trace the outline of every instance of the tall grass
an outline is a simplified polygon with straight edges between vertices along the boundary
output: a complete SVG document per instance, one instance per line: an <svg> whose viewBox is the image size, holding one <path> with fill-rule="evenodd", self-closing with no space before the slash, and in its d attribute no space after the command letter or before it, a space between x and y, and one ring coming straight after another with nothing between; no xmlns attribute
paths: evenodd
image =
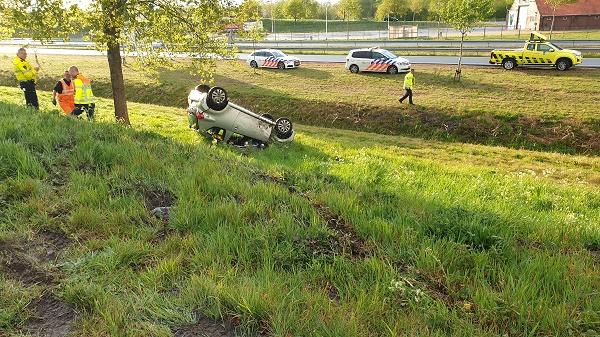
<svg viewBox="0 0 600 337"><path fill-rule="evenodd" d="M75 335L96 336L169 336L174 326L194 322L197 314L231 320L243 336L264 333L279 336L550 336L594 335L600 328L600 276L596 256L600 242L600 196L596 180L600 167L598 158L550 154L462 144L448 144L349 131L302 127L295 143L240 153L225 146L211 146L186 129L185 116L176 109L134 103L130 105L134 130L113 124L109 108L100 110L97 124L60 117L45 104L40 113L0 102L0 149L11 160L2 160L0 234L5 240L23 237L44 228L61 228L75 240L61 264L64 276L55 291L80 311ZM0 327L11 333L20 330L27 314L22 298L32 298L38 288L26 288L2 276L0 286L6 308L0 315ZM167 225L149 215L149 191L173 198L173 215ZM8 100L17 100L19 90L3 88ZM29 184L29 192L13 199L14 192ZM359 245L360 253L348 248Z"/></svg>

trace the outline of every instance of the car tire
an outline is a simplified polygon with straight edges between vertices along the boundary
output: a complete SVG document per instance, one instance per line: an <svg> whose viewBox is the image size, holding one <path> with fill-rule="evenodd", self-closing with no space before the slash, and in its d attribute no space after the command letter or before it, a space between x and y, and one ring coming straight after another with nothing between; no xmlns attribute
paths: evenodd
<svg viewBox="0 0 600 337"><path fill-rule="evenodd" d="M280 70L284 70L286 68L284 62L280 62L277 64L277 68Z"/></svg>
<svg viewBox="0 0 600 337"><path fill-rule="evenodd" d="M398 68L396 66L392 65L393 66L388 67L387 72L388 74L392 74L393 75L398 73Z"/></svg>
<svg viewBox="0 0 600 337"><path fill-rule="evenodd" d="M356 65L354 64L349 67L350 72L355 74L359 72L359 67Z"/></svg>
<svg viewBox="0 0 600 337"><path fill-rule="evenodd" d="M258 66L257 62L253 60L253 61L250 62L251 69L252 68L258 68Z"/></svg>
<svg viewBox="0 0 600 337"><path fill-rule="evenodd" d="M220 111L226 108L228 104L228 95L224 88L218 87L212 87L208 92L206 100L207 106L211 109L216 111Z"/></svg>
<svg viewBox="0 0 600 337"><path fill-rule="evenodd" d="M517 65L515 60L511 58L507 58L502 61L502 65L505 70L513 70L516 66Z"/></svg>
<svg viewBox="0 0 600 337"><path fill-rule="evenodd" d="M282 139L280 140L285 140L289 138L293 135L293 126L291 121L287 118L280 118L276 120L275 130L277 138Z"/></svg>
<svg viewBox="0 0 600 337"><path fill-rule="evenodd" d="M562 58L563 59L559 59L556 64L556 69L560 71L565 71L569 69L571 65L571 64L570 60Z"/></svg>

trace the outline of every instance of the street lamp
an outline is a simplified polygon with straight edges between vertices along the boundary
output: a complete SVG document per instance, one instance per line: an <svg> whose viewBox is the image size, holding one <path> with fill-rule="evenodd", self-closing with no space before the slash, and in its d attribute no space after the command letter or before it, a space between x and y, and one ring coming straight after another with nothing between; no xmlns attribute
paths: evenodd
<svg viewBox="0 0 600 337"><path fill-rule="evenodd" d="M272 9L274 9L274 5L272 0L270 1L271 7L271 18L272 26L271 32L273 35L274 31L274 18L273 14L274 10Z"/></svg>

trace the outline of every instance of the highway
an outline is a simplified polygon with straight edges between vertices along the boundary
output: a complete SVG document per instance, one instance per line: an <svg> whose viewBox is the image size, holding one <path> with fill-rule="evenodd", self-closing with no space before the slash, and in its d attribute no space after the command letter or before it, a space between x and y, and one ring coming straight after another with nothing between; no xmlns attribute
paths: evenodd
<svg viewBox="0 0 600 337"><path fill-rule="evenodd" d="M50 48L42 48L39 47L30 49L30 54L47 55L98 56L105 55L105 53L89 49L72 49ZM406 56L412 64L430 64L449 65L456 64L458 59L456 56ZM304 62L335 63L345 63L345 55L294 55ZM484 57L463 57L463 64L475 66L490 66L488 62L490 58ZM583 63L577 67L596 68L600 68L600 58L585 58ZM0 45L0 54L15 54L16 50L15 46ZM238 54L237 57L242 60L245 60L247 54Z"/></svg>

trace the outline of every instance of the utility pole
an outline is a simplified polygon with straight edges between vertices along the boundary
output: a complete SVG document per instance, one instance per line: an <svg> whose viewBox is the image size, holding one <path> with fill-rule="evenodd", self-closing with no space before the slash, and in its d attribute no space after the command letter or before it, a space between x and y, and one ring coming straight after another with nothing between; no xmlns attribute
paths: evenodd
<svg viewBox="0 0 600 337"><path fill-rule="evenodd" d="M327 40L328 32L328 8L330 4L331 3L327 2L325 4L325 11L326 9L325 15L326 13L325 22L325 37Z"/></svg>
<svg viewBox="0 0 600 337"><path fill-rule="evenodd" d="M271 5L271 20L272 24L271 31L272 35L274 32L274 15L273 17L274 9L274 4L272 0L270 1Z"/></svg>

